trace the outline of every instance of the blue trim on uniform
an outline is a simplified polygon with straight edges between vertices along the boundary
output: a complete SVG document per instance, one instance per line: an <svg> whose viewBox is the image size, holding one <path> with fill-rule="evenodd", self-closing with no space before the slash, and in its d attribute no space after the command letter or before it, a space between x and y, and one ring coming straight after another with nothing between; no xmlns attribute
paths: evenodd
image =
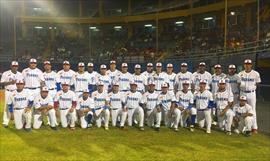
<svg viewBox="0 0 270 161"><path fill-rule="evenodd" d="M104 110L111 108L109 106L105 105L103 107Z"/></svg>
<svg viewBox="0 0 270 161"><path fill-rule="evenodd" d="M195 125L196 115L191 115L191 125Z"/></svg>
<svg viewBox="0 0 270 161"><path fill-rule="evenodd" d="M59 91L61 90L61 83L59 82L57 83L56 84L56 90Z"/></svg>
<svg viewBox="0 0 270 161"><path fill-rule="evenodd" d="M9 112L11 112L12 114L13 110L13 104L9 104L8 106Z"/></svg>
<svg viewBox="0 0 270 161"><path fill-rule="evenodd" d="M28 101L28 106L31 107L33 106L33 102L35 101Z"/></svg>
<svg viewBox="0 0 270 161"><path fill-rule="evenodd" d="M95 91L95 88L96 86L92 84L90 84L89 83L88 88L90 94Z"/></svg>
<svg viewBox="0 0 270 161"><path fill-rule="evenodd" d="M213 101L209 101L208 104L208 108L214 108L214 102Z"/></svg>

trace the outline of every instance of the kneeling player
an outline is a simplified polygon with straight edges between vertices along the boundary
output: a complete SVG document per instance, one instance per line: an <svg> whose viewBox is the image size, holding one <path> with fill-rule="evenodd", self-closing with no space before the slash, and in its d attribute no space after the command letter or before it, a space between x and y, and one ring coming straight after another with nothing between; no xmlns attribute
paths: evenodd
<svg viewBox="0 0 270 161"><path fill-rule="evenodd" d="M231 128L234 114L232 110L233 101L234 97L232 93L229 89L226 89L226 82L224 79L220 79L222 80L219 80L218 89L214 96L214 100L216 105L218 122L219 127L223 132L225 129L226 134L231 135Z"/></svg>
<svg viewBox="0 0 270 161"><path fill-rule="evenodd" d="M235 127L236 127L235 131L238 135L240 131L244 133L244 131L246 136L251 136L251 129L253 122L253 112L252 108L248 103L247 105L247 100L246 96L240 96L239 103L234 106L233 109L236 115L235 114L234 121Z"/></svg>
<svg viewBox="0 0 270 161"><path fill-rule="evenodd" d="M192 93L189 89L189 86L190 82L188 81L184 81L182 84L182 90L177 92L176 95L177 107L180 111L181 110L182 115L181 118L181 125L182 127L186 127L188 122L188 125L190 125L190 131L194 131L194 128L196 116L196 108L193 107L194 101L194 97ZM189 119L190 121L187 120Z"/></svg>
<svg viewBox="0 0 270 161"><path fill-rule="evenodd" d="M124 108L125 98L124 93L120 92L119 89L119 83L114 83L113 85L112 92L109 93L109 103L111 111L112 122L112 126L116 126L118 118L120 118L120 128L124 128L124 124L127 116L127 110L128 109Z"/></svg>
<svg viewBox="0 0 270 161"><path fill-rule="evenodd" d="M49 124L53 130L57 130L56 125L56 115L55 110L53 106L54 105L53 100L53 99L49 94L48 95L49 91L48 87L42 87L40 94L37 95L34 99L34 105L33 103L34 109L34 120L33 127L34 129L38 129L41 127L43 120L43 115L47 115L49 120L48 119Z"/></svg>
<svg viewBox="0 0 270 161"><path fill-rule="evenodd" d="M86 88L83 92L82 96L78 98L77 105L76 109L80 118L81 129L82 128L84 129L90 126L88 125L90 124L93 117L93 112L92 112L94 109L94 100L90 97L89 96L89 90L87 89Z"/></svg>
<svg viewBox="0 0 270 161"><path fill-rule="evenodd" d="M154 82L150 81L148 84L148 90L147 92L143 94L142 98L141 103L144 108L146 112L147 118L147 125L150 127L154 127L158 132L160 129L161 113L160 109L158 105L158 95L160 95L156 92L155 91L155 86ZM155 123L156 121L156 125Z"/></svg>
<svg viewBox="0 0 270 161"><path fill-rule="evenodd" d="M164 119L165 126L170 127L172 127L173 125L174 131L178 131L178 126L180 119L181 115L181 111L177 108L175 107L176 105L176 99L174 94L172 91L168 91L168 85L165 81L161 86L161 90L162 90L158 97L159 107L160 105L159 110L161 110L162 115L159 115L160 118L157 120L161 120L161 116L163 121Z"/></svg>
<svg viewBox="0 0 270 161"><path fill-rule="evenodd" d="M55 109L59 109L60 113L60 119L62 127L65 128L69 125L70 129L73 130L75 129L76 112L75 107L76 109L76 99L77 99L75 94L73 91L69 90L69 85L67 82L63 82L62 85L62 90L58 92L57 93L55 97L54 103Z"/></svg>

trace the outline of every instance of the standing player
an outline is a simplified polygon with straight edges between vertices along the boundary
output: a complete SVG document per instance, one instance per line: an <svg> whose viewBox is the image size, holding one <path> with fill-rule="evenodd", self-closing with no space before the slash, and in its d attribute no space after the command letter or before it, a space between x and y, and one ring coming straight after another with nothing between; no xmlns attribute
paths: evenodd
<svg viewBox="0 0 270 161"><path fill-rule="evenodd" d="M137 91L137 84L134 82L130 82L130 86L131 90L128 92L127 92L125 100L126 103L126 107L125 107L128 111L127 118L128 116L128 126L132 126L134 118L135 119L136 119L135 115L138 115L139 123L139 129L142 131L144 131L144 126L143 128L144 122L144 112L140 104L142 98L142 94L141 93Z"/></svg>
<svg viewBox="0 0 270 161"><path fill-rule="evenodd" d="M214 101L216 105L218 122L219 127L222 131L226 130L225 131L227 135L231 135L231 128L234 114L232 110L233 100L233 95L231 91L232 90L226 89L226 83L225 79L221 79L220 81L219 79L219 84L218 86L219 88L217 92L213 95L214 97Z"/></svg>
<svg viewBox="0 0 270 161"><path fill-rule="evenodd" d="M75 73L71 68L70 70L70 65L69 61L64 61L63 64L63 69L61 70L57 73L59 78L58 83L57 81L58 85L57 84L58 88L57 91L61 90L61 83L66 82L64 83L68 83L69 86L73 85L72 83L72 79L75 74Z"/></svg>
<svg viewBox="0 0 270 161"><path fill-rule="evenodd" d="M88 88L83 91L82 97L78 98L77 105L76 109L80 119L81 128L86 129L84 128L88 128L90 123L91 123L93 116L94 104L94 100L90 97Z"/></svg>
<svg viewBox="0 0 270 161"><path fill-rule="evenodd" d="M211 124L212 120L211 115L211 109L213 106L213 97L212 93L208 90L206 88L207 84L207 80L200 80L199 89L198 91L195 91L194 96L195 103L197 111L197 120L199 124L199 125L202 129L205 125L206 122L206 133L210 134L211 132Z"/></svg>
<svg viewBox="0 0 270 161"><path fill-rule="evenodd" d="M10 111L11 115L14 115L15 128L17 129L21 129L24 127L26 131L31 131L31 124L32 114L31 110L33 103L33 97L30 90L26 89L24 89L24 84L23 80L16 80L16 85L17 89L10 94L7 102L9 109L9 113Z"/></svg>
<svg viewBox="0 0 270 161"><path fill-rule="evenodd" d="M173 64L169 63L168 65L167 63L167 76L169 80L169 91L173 91L174 93L175 81L175 77L176 75L173 71Z"/></svg>
<svg viewBox="0 0 270 161"><path fill-rule="evenodd" d="M33 127L34 129L38 129L41 127L43 120L43 115L48 115L49 120L48 120L50 123L51 129L56 130L57 130L56 125L56 114L55 112L53 98L48 94L49 92L49 88L47 87L42 87L40 94L36 95L36 96L34 99L33 108L34 106L34 116L33 114L34 120Z"/></svg>
<svg viewBox="0 0 270 161"><path fill-rule="evenodd" d="M155 85L154 83L150 81L148 84L148 90L147 92L143 94L142 98L141 103L143 107L146 112L147 124L150 127L156 128L154 129L158 131L160 130L161 115L161 111L159 107L158 98L159 93L155 92ZM156 125L155 123L156 120Z"/></svg>
<svg viewBox="0 0 270 161"><path fill-rule="evenodd" d="M187 127L187 125L186 124L188 119L190 118L191 121L188 123L190 126L190 131L194 131L195 122L196 118L196 114L197 112L195 107L194 109L194 97L192 93L189 89L190 83L189 81L183 81L182 86L182 90L177 92L176 95L177 106L179 110L180 110L182 115L181 118L180 122L182 127Z"/></svg>
<svg viewBox="0 0 270 161"><path fill-rule="evenodd" d="M247 104L247 100L246 96L240 96L239 101L239 103L234 106L233 109L235 113L234 122L236 127L235 132L235 133L239 134L241 131L241 133L245 133L246 136L250 136L251 135L251 131L254 120L254 112L249 104Z"/></svg>
<svg viewBox="0 0 270 161"><path fill-rule="evenodd" d="M52 71L52 67L50 61L44 61L44 68L45 72L43 73L45 81L45 86L48 87L49 91L49 95L53 98L55 97L57 90L56 92L57 85L56 87L57 83L57 82L59 78L56 76L58 76L56 72Z"/></svg>
<svg viewBox="0 0 270 161"><path fill-rule="evenodd" d="M109 70L105 73L110 76L108 77L110 77L112 81L115 81L115 78L119 76L121 72L120 71L116 69L116 61L112 60L110 62L110 70Z"/></svg>
<svg viewBox="0 0 270 161"><path fill-rule="evenodd" d="M227 76L229 84L230 84L231 90L234 96L234 104L238 102L239 98L239 89L240 77L239 77L237 73L236 75L236 66L232 64L231 65L230 64L228 68L228 72Z"/></svg>
<svg viewBox="0 0 270 161"><path fill-rule="evenodd" d="M143 75L144 75L148 83L149 79L151 79L152 78L155 72L153 70L153 64L152 63L148 63L147 66L146 72L145 70L142 74Z"/></svg>
<svg viewBox="0 0 270 161"><path fill-rule="evenodd" d="M224 79L225 81L226 77L226 74L222 73L222 68L220 64L216 64L214 67L214 74L212 75L211 90L213 95L215 95L215 94L217 91L219 87L218 88L219 80L220 80ZM226 88L229 89L230 91L230 88ZM226 82L228 82L227 79Z"/></svg>
<svg viewBox="0 0 270 161"><path fill-rule="evenodd" d="M109 106L109 100L108 95L106 90L104 90L104 83L101 81L100 80L97 84L97 91L96 91L92 93L92 97L94 101L94 115L97 127L100 128L101 126L102 118L104 121L104 126L105 130L109 130L109 121L110 117Z"/></svg>
<svg viewBox="0 0 270 161"><path fill-rule="evenodd" d="M45 79L44 78L43 74L41 70L37 68L37 60L32 58L29 63L29 67L23 70L22 73L25 83L25 88L30 90L33 96L36 94L38 94L40 91L40 87L44 86Z"/></svg>
<svg viewBox="0 0 270 161"><path fill-rule="evenodd" d="M16 89L16 80L22 80L23 78L21 73L19 72L18 71L18 62L16 61L12 61L11 65L11 69L7 71L4 72L1 78L0 84L1 86L5 86L5 102L3 116L3 125L6 129L8 126L9 121L10 119L10 115L7 104L8 99L11 93L15 91Z"/></svg>
<svg viewBox="0 0 270 161"><path fill-rule="evenodd" d="M147 84L147 78L142 74L141 73L141 65L137 64L135 66L135 73L133 75L133 79L137 85L137 91L142 92L140 93L144 93L145 91L145 87Z"/></svg>
<svg viewBox="0 0 270 161"><path fill-rule="evenodd" d="M152 82L153 80L155 84L155 88L157 88L155 90L160 93L161 91L161 86L163 82L168 83L169 83L169 81L168 77L166 73L162 72L162 63L156 63L156 71L154 75L153 74L153 78Z"/></svg>
<svg viewBox="0 0 270 161"><path fill-rule="evenodd" d="M198 91L200 89L199 84L200 86L200 82L201 80L205 80L207 81L206 88L208 90L210 90L210 85L212 81L212 77L210 73L205 70L206 66L207 65L203 62L202 62L198 64L200 65L199 66L197 71L193 73L193 77L192 75L193 81L193 88L191 89Z"/></svg>
<svg viewBox="0 0 270 161"><path fill-rule="evenodd" d="M97 82L102 82L104 86L104 89L102 90L109 91L111 90L111 87L112 81L110 76L106 74L106 65L102 64L100 67L100 73L97 77Z"/></svg>
<svg viewBox="0 0 270 161"><path fill-rule="evenodd" d="M119 83L117 82L116 81L113 85L112 92L110 92L108 96L109 98L109 104L111 111L112 125L114 128L117 124L117 121L119 117L120 119L120 128L124 128L125 121L126 121L127 114L127 110L128 109L124 108L125 101L125 97L124 93L120 92L119 91Z"/></svg>
<svg viewBox="0 0 270 161"><path fill-rule="evenodd" d="M252 62L250 59L246 59L244 62L244 69L246 69L238 74L240 78L240 95L246 96L247 100L247 102L252 108L254 116L254 122L252 126L252 131L255 133L257 133L257 128L258 128L257 124L256 109L256 90L257 86L261 81L260 74L256 71L252 69Z"/></svg>
<svg viewBox="0 0 270 161"><path fill-rule="evenodd" d="M57 93L54 100L54 104L55 108L60 110L60 119L62 127L66 129L69 124L69 126L71 130L75 130L76 111L76 104L77 98L74 92L69 89L69 83L67 82L62 82L62 90L57 92Z"/></svg>
<svg viewBox="0 0 270 161"><path fill-rule="evenodd" d="M188 71L188 67L187 63L182 63L181 66L180 71L175 77L175 81L176 91L180 91L184 88L182 86L183 82L187 82L186 81L190 83L191 83L193 79L192 77L192 73ZM189 84L189 89L191 89L191 84Z"/></svg>
<svg viewBox="0 0 270 161"><path fill-rule="evenodd" d="M74 84L75 92L77 98L78 98L82 95L83 91L89 88L89 86L91 83L90 77L88 72L85 72L85 64L81 62L79 63L78 64L78 72L76 72L72 79L72 84Z"/></svg>
<svg viewBox="0 0 270 161"><path fill-rule="evenodd" d="M89 86L88 90L89 89L90 94L96 90L96 83L98 74L95 70L94 72L94 64L92 63L88 63L87 66L88 66L88 70L90 82Z"/></svg>
<svg viewBox="0 0 270 161"><path fill-rule="evenodd" d="M162 114L161 116L159 114L159 117L163 117L161 118L158 118L158 120L164 120L165 126L170 127L174 126L173 127L174 131L178 131L178 126L180 119L181 115L181 111L177 108L176 107L176 99L174 93L170 91L168 91L168 83L163 82L161 86L162 90L158 97L158 100L160 108L159 110L161 110Z"/></svg>
<svg viewBox="0 0 270 161"><path fill-rule="evenodd" d="M119 88L120 92L126 92L130 91L130 85L129 83L133 81L133 78L132 73L131 75L128 71L128 67L127 63L122 63L122 70L120 75L116 77L115 76L115 81L119 83Z"/></svg>

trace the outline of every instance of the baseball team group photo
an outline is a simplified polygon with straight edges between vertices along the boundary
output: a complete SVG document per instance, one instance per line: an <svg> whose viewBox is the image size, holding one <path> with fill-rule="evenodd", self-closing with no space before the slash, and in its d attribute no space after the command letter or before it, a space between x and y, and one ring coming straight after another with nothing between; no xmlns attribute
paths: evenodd
<svg viewBox="0 0 270 161"><path fill-rule="evenodd" d="M0 31L0 117L1 121L0 132L0 160L246 160L270 160L270 155L270 65L270 3L262 0L167 0L136 1L132 0L72 0L52 1L42 0L16 1L1 0L0 11L1 24Z"/></svg>

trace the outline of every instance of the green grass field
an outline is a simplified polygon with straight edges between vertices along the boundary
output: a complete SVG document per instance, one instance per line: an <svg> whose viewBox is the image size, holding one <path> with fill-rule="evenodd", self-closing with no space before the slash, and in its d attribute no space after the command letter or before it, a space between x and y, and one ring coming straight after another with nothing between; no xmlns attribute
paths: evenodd
<svg viewBox="0 0 270 161"><path fill-rule="evenodd" d="M233 160L243 160L241 161L256 160L261 161L270 159L270 139L268 135L258 134L248 138L241 135L236 135L228 136L218 131L214 131L209 135L198 129L193 133L185 129L181 129L177 133L163 127L160 132L156 132L148 128L143 132L139 131L135 128L128 129L128 131L121 131L116 128L112 128L108 131L95 128L84 130L77 128L74 132L67 129L61 129L55 132L48 127L44 127L39 130L34 130L30 133L16 130L12 127L6 129L0 126L0 160L89 160L167 160L211 160L215 161L222 160L226 161ZM0 118L2 123L2 112ZM3 102L0 106L3 109Z"/></svg>

